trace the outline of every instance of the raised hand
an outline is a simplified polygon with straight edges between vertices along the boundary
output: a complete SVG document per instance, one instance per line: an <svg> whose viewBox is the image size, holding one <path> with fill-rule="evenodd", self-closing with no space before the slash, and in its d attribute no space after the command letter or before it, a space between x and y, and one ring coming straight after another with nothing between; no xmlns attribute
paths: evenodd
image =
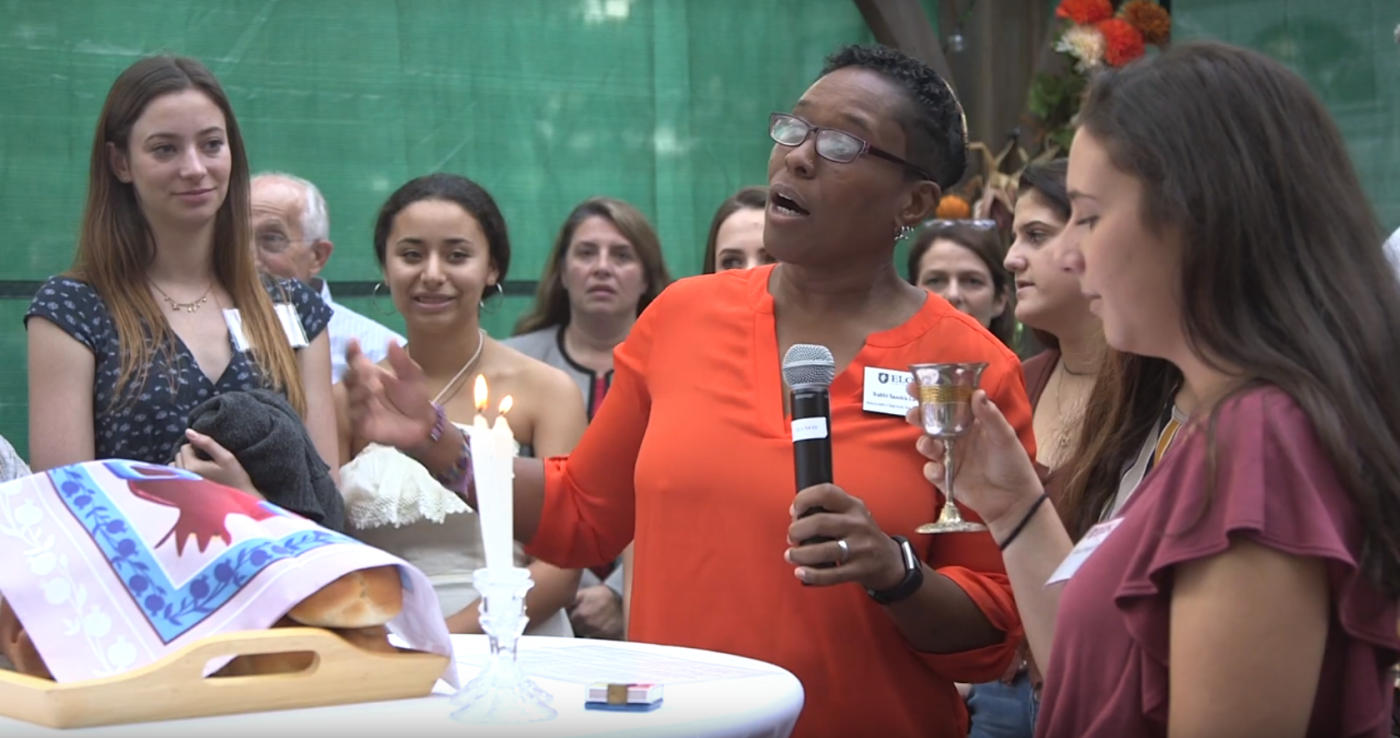
<svg viewBox="0 0 1400 738"><path fill-rule="evenodd" d="M349 416L356 438L409 452L419 449L428 442L436 417L421 370L398 344L390 344L388 351L389 368L375 365L360 349L357 341L352 340L346 352L347 370L341 379L346 391Z"/></svg>

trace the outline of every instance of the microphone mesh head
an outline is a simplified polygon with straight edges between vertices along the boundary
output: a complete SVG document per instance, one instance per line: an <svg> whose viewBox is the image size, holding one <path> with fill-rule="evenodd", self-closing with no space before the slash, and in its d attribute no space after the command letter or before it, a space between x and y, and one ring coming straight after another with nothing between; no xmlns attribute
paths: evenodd
<svg viewBox="0 0 1400 738"><path fill-rule="evenodd" d="M782 369L784 378L789 387L793 389L821 387L828 387L834 379L836 371L833 355L827 347L813 344L793 344L785 354Z"/></svg>

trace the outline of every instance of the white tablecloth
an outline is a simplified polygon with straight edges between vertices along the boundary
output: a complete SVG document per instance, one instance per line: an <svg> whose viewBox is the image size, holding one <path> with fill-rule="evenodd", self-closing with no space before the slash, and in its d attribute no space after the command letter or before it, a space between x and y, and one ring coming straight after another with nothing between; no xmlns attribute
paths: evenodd
<svg viewBox="0 0 1400 738"><path fill-rule="evenodd" d="M585 686L538 678L539 685L553 694L558 717L547 722L513 726L464 725L451 720L450 690L440 681L435 694L427 698L288 711L280 711L136 725L66 730L49 729L0 717L0 738L79 736L83 738L214 738L218 737L259 738L267 736L326 734L331 736L370 735L382 738L491 736L541 738L585 736L759 738L788 738L803 706L804 694L800 682L790 673L773 665L726 654L646 644L525 636L519 650L564 647L607 647L762 671L762 675L718 681L666 685L663 706L649 713L622 713L585 710ZM459 660L488 652L486 636L453 636ZM460 664L463 684L477 673L478 667Z"/></svg>

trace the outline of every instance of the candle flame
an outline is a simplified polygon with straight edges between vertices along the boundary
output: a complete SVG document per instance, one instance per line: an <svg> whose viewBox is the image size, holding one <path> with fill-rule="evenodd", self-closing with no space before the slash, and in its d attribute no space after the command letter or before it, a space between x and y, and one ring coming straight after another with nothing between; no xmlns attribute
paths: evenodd
<svg viewBox="0 0 1400 738"><path fill-rule="evenodd" d="M501 400L498 411L498 414L503 415L507 413L513 406L513 399L509 394Z"/></svg>
<svg viewBox="0 0 1400 738"><path fill-rule="evenodd" d="M488 388L487 383L483 375L478 375L474 388L474 399L476 408L479 413L486 409L488 398Z"/></svg>

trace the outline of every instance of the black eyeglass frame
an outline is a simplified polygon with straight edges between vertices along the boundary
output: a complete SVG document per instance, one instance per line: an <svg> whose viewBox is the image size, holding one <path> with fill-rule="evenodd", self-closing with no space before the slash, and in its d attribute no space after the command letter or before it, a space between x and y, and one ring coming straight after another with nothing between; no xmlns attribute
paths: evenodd
<svg viewBox="0 0 1400 738"><path fill-rule="evenodd" d="M868 154L905 167L929 181L937 180L925 170L901 157L874 146L859 136L839 129L815 126L796 116L786 113L772 112L770 116L770 137L777 144L794 148L800 146L815 133L818 137L817 154L823 158L836 163L851 163L861 156ZM822 151L820 144L820 135L824 132L829 132L860 143L860 150L846 160L836 158ZM788 143L778 139L775 130L780 122L794 123L806 129L804 137L795 143Z"/></svg>

